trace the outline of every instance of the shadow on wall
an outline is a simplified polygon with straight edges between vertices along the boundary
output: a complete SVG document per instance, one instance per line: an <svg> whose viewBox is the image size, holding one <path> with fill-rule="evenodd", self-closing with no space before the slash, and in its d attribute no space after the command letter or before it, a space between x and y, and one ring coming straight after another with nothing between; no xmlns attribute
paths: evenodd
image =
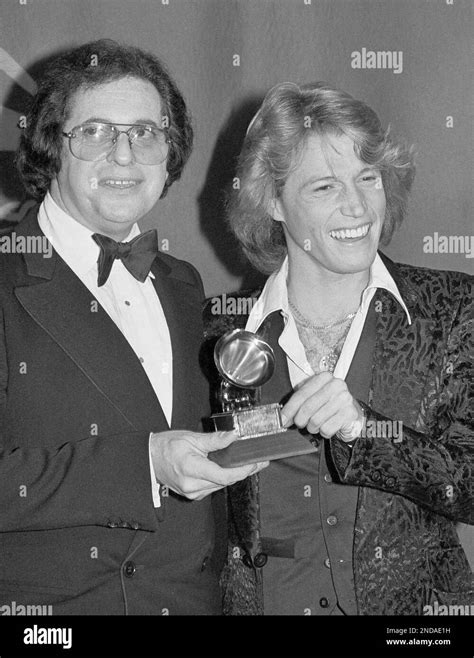
<svg viewBox="0 0 474 658"><path fill-rule="evenodd" d="M206 181L198 199L201 230L213 248L218 259L232 275L242 276L241 289L251 289L262 285L266 277L253 268L244 256L236 239L228 227L226 220L226 202L233 190L232 186L238 158L248 125L262 102L262 97L252 96L243 101L233 110L217 138L206 177Z"/></svg>

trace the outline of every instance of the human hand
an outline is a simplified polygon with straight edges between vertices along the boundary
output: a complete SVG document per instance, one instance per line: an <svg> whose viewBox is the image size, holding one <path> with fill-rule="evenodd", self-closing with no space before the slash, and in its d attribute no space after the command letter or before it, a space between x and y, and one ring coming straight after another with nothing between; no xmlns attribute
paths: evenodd
<svg viewBox="0 0 474 658"><path fill-rule="evenodd" d="M319 432L324 438L329 438L337 434L343 441L350 442L359 436L364 425L365 416L363 411L356 399L351 395L344 380L336 378L329 372L323 372L308 379L297 389L282 409L283 423L287 427L293 424L300 428L305 428L312 434Z"/></svg>
<svg viewBox="0 0 474 658"><path fill-rule="evenodd" d="M218 432L205 434L182 430L176 430L152 434L150 440L150 449L156 478L158 483L167 487L176 493L193 500L200 500L212 493L254 474L268 466L269 462L264 462L231 468L222 468L207 458L208 453L228 446L239 437L233 432Z"/></svg>

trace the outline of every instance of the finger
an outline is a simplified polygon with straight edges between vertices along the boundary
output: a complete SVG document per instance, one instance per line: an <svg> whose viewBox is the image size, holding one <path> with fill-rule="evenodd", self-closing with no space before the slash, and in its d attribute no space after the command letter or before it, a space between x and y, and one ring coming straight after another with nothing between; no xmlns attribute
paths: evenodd
<svg viewBox="0 0 474 658"><path fill-rule="evenodd" d="M202 499L211 493L221 490L226 486L230 486L235 483L246 478L240 478L232 482L227 485L217 485L214 487L206 488L199 492L197 492L197 496L193 496L193 499L201 500ZM253 465L254 467L247 477L255 474L260 471L269 466L270 462L266 461L267 462L260 462ZM225 470L230 470L229 468Z"/></svg>
<svg viewBox="0 0 474 658"><path fill-rule="evenodd" d="M210 452L227 447L232 443L239 438L239 433L235 430L231 431L227 431L215 432L207 434L202 434L194 433L193 438L195 443L206 455Z"/></svg>
<svg viewBox="0 0 474 658"><path fill-rule="evenodd" d="M267 466L269 462L262 462L249 464L241 466L225 468L221 467L208 459L199 462L199 478L206 480L216 485L228 486L244 479L254 474Z"/></svg>
<svg viewBox="0 0 474 658"><path fill-rule="evenodd" d="M201 500L207 496L215 492L224 488L223 485L212 485L204 480L193 480L188 486L184 486L183 490L175 491L180 495L185 497L191 500Z"/></svg>
<svg viewBox="0 0 474 658"><path fill-rule="evenodd" d="M345 395L329 398L315 413L311 415L306 426L308 430L312 433L320 432L320 428L327 422L334 417L340 418L341 426L349 422L353 419L354 411L350 403L351 398L349 396L349 403L348 403Z"/></svg>
<svg viewBox="0 0 474 658"><path fill-rule="evenodd" d="M300 428L305 428L313 417L321 413L323 408L330 400L330 391L328 385L315 393L309 398L303 402L301 406L295 414L293 421L296 426Z"/></svg>
<svg viewBox="0 0 474 658"><path fill-rule="evenodd" d="M205 455L197 454L186 464L186 479L195 483L199 483L193 488L195 489L204 487L227 486L231 481L230 473L236 469L227 468L223 468L216 463L210 460ZM240 472L235 475L240 475Z"/></svg>
<svg viewBox="0 0 474 658"><path fill-rule="evenodd" d="M304 402L329 383L333 378L331 374L325 372L314 376L305 381L293 394L286 404L283 407L281 412L284 426L287 427L293 424L295 416Z"/></svg>
<svg viewBox="0 0 474 658"><path fill-rule="evenodd" d="M263 461L265 462L260 462L256 464L255 465L256 469L255 469L254 473L259 472L264 469L268 467L270 463L269 461Z"/></svg>
<svg viewBox="0 0 474 658"><path fill-rule="evenodd" d="M336 414L323 423L320 427L319 432L324 438L330 438L334 436L347 422L347 420L342 419L340 414Z"/></svg>
<svg viewBox="0 0 474 658"><path fill-rule="evenodd" d="M220 490L259 472L268 466L270 462L266 461L248 465L250 469L247 475L241 477L243 471L239 468L233 468L223 469L234 475L227 484L213 486L203 480L195 481L196 490L191 493L191 495L187 494L189 498L200 500L210 494ZM234 476L238 474L238 478Z"/></svg>
<svg viewBox="0 0 474 658"><path fill-rule="evenodd" d="M228 484L228 486L242 480L254 475L262 470L268 466L270 462L261 462L247 465L240 467L225 470L232 471L229 475L232 479Z"/></svg>
<svg viewBox="0 0 474 658"><path fill-rule="evenodd" d="M223 487L221 486L217 486L212 489L201 492L199 492L192 497L193 500L195 500L199 501L216 492L223 489Z"/></svg>
<svg viewBox="0 0 474 658"><path fill-rule="evenodd" d="M339 409L346 409L349 411L353 406L353 398L347 387L346 383L342 380L337 378L331 377L324 387L320 389L304 402L295 416L294 423L299 427L307 427L311 419L315 420L315 415L318 419L319 423L313 422L313 430L315 424L321 425L328 417L333 415ZM327 409L323 408L328 404L331 404Z"/></svg>
<svg viewBox="0 0 474 658"><path fill-rule="evenodd" d="M319 433L325 438L330 438L346 426L346 428L358 418L357 409L352 405L346 405L341 406L339 404L334 413L330 416L329 412L327 416L319 425Z"/></svg>
<svg viewBox="0 0 474 658"><path fill-rule="evenodd" d="M218 470L217 473L214 468L214 473L209 475L217 480L215 481L193 477L188 477L183 480L180 489L172 489L176 493L193 500L200 500L210 494L221 489L226 486L229 486L250 476L262 470L268 466L270 462L266 461L239 467L223 469L214 464ZM213 464L213 462L208 463Z"/></svg>

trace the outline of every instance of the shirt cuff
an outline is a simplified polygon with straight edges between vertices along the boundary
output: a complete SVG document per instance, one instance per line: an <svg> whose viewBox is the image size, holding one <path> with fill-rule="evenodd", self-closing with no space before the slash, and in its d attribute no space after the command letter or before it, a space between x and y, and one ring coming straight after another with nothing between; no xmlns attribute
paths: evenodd
<svg viewBox="0 0 474 658"><path fill-rule="evenodd" d="M151 431L149 439L149 455L150 469L151 479L152 493L153 503L155 508L161 507L160 485L157 482L153 464L151 452L151 438L153 433Z"/></svg>

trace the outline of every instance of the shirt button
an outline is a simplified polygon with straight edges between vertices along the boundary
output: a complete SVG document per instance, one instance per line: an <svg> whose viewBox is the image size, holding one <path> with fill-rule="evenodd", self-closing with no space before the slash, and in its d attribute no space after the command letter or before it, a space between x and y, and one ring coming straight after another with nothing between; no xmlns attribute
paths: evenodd
<svg viewBox="0 0 474 658"><path fill-rule="evenodd" d="M329 602L327 598L326 597L322 597L319 602L319 603L322 608L326 608L329 606Z"/></svg>
<svg viewBox="0 0 474 658"><path fill-rule="evenodd" d="M326 473L324 476L324 478L325 482L330 483L332 482L332 479L330 475L328 474L330 473Z"/></svg>
<svg viewBox="0 0 474 658"><path fill-rule="evenodd" d="M129 306L131 305L130 301L126 300L124 301L125 305Z"/></svg>
<svg viewBox="0 0 474 658"><path fill-rule="evenodd" d="M324 561L324 563L325 567L330 568L330 559L328 558L327 557Z"/></svg>
<svg viewBox="0 0 474 658"><path fill-rule="evenodd" d="M136 566L134 562L132 561L128 561L124 564L123 571L125 576L129 578L133 577L136 571Z"/></svg>
<svg viewBox="0 0 474 658"><path fill-rule="evenodd" d="M144 358L143 357L139 357L140 362L143 363L144 363Z"/></svg>
<svg viewBox="0 0 474 658"><path fill-rule="evenodd" d="M332 515L331 514L328 518L327 516L327 523L331 526L332 526L336 525L338 521L336 516Z"/></svg>

